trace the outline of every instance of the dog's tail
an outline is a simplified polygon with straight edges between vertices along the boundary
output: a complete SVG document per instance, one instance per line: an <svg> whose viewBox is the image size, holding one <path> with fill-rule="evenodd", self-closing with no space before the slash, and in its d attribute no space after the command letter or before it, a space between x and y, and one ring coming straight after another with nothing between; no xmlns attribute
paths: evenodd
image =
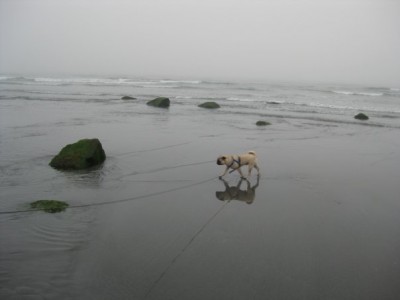
<svg viewBox="0 0 400 300"><path fill-rule="evenodd" d="M256 156L256 152L254 151L248 151L248 155L249 154Z"/></svg>

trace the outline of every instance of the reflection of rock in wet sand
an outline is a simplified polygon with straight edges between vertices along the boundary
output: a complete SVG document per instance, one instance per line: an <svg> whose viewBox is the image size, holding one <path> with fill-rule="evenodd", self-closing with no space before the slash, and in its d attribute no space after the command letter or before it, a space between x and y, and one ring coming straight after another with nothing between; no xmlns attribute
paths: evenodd
<svg viewBox="0 0 400 300"><path fill-rule="evenodd" d="M223 179L219 179L224 183L225 189L225 191L217 191L216 194L217 199L218 199L222 201L226 201L237 200L246 202L248 204L252 204L255 199L255 191L256 189L259 185L259 180L260 176L257 176L257 181L255 185L251 187L251 183L246 179L240 179L240 180L237 185L229 186L228 182L227 182ZM243 181L245 181L247 185L246 184L246 189L241 189L240 187Z"/></svg>

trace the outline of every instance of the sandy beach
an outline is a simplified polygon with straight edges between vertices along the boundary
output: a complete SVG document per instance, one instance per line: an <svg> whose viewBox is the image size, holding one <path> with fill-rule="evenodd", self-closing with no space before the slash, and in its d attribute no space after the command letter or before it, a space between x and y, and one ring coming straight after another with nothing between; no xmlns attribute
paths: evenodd
<svg viewBox="0 0 400 300"><path fill-rule="evenodd" d="M28 107L23 100L3 105L1 141L2 173L0 228L1 282L0 294L2 299L397 299L400 292L400 202L400 129L392 127L370 126L363 121L342 123L269 116L270 126L258 127L254 123L262 117L256 114L228 114L202 109L194 105L180 106L172 104L168 110L145 106L144 101L107 103L85 102L34 102ZM56 171L48 166L50 159L65 145L79 139L98 137L108 157L103 166L88 171L72 172ZM261 174L241 181L237 172L226 175L223 180L218 179L224 168L216 164L217 155L228 153L236 154L252 149L257 152ZM38 199L61 199L72 206L62 213L52 214L37 212L10 213L17 210L26 210L29 202Z"/></svg>

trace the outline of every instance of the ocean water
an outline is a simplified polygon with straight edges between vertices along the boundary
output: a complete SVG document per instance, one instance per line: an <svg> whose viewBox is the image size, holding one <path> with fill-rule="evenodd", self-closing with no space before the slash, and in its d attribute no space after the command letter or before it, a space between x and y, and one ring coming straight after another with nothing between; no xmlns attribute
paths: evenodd
<svg viewBox="0 0 400 300"><path fill-rule="evenodd" d="M363 112L371 116L371 120L363 124L381 126L400 127L400 87L385 87L318 85L275 84L255 82L225 82L221 81L149 79L135 78L93 78L71 77L59 78L0 76L1 100L3 104L23 101L27 104L34 103L30 101L95 102L112 105L121 102L121 96L130 95L136 98L139 103L160 96L165 96L170 98L174 105L188 107L199 104L205 101L214 101L219 103L222 107L220 114L251 114L263 117L274 117L291 118L303 120L318 120L332 122L354 123L353 116L359 112Z"/></svg>
<svg viewBox="0 0 400 300"><path fill-rule="evenodd" d="M398 203L400 104L400 87L380 87L278 84L274 83L99 77L42 77L1 75L0 84L0 299L395 299L399 291L398 236L399 214ZM63 146L81 139L95 137L102 142L107 158L103 165L86 171L72 172L57 171L47 165ZM236 172L228 175L225 182L216 178L223 171L215 164L216 156L226 152L237 153L254 149L260 158L261 178L253 176L247 181L240 181ZM50 214L30 210L29 202L40 199L55 199L67 201L71 207L62 213ZM159 109L145 105L147 101L160 96L170 97L170 109ZM206 101L215 101L222 106L216 110L206 110L196 106ZM354 115L362 111L371 118L367 121L354 120ZM258 120L270 121L271 125L262 128L255 125ZM136 100L122 100L121 96L133 96Z"/></svg>

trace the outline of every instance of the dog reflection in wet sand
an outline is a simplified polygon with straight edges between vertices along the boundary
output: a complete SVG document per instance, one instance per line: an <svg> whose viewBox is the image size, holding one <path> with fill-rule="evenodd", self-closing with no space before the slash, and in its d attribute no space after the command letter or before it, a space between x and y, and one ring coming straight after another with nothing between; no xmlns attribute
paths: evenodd
<svg viewBox="0 0 400 300"><path fill-rule="evenodd" d="M256 183L252 188L250 182L246 179L241 178L237 185L235 186L229 186L229 185L224 179L220 178L220 180L224 183L225 189L225 191L218 191L216 192L216 196L219 200L223 201L227 201L236 200L242 201L248 204L252 204L255 199L255 191L256 189L259 185L259 180L260 176L257 176L257 181ZM243 190L239 188L243 182L244 181L245 181L247 185L246 184L246 189Z"/></svg>

